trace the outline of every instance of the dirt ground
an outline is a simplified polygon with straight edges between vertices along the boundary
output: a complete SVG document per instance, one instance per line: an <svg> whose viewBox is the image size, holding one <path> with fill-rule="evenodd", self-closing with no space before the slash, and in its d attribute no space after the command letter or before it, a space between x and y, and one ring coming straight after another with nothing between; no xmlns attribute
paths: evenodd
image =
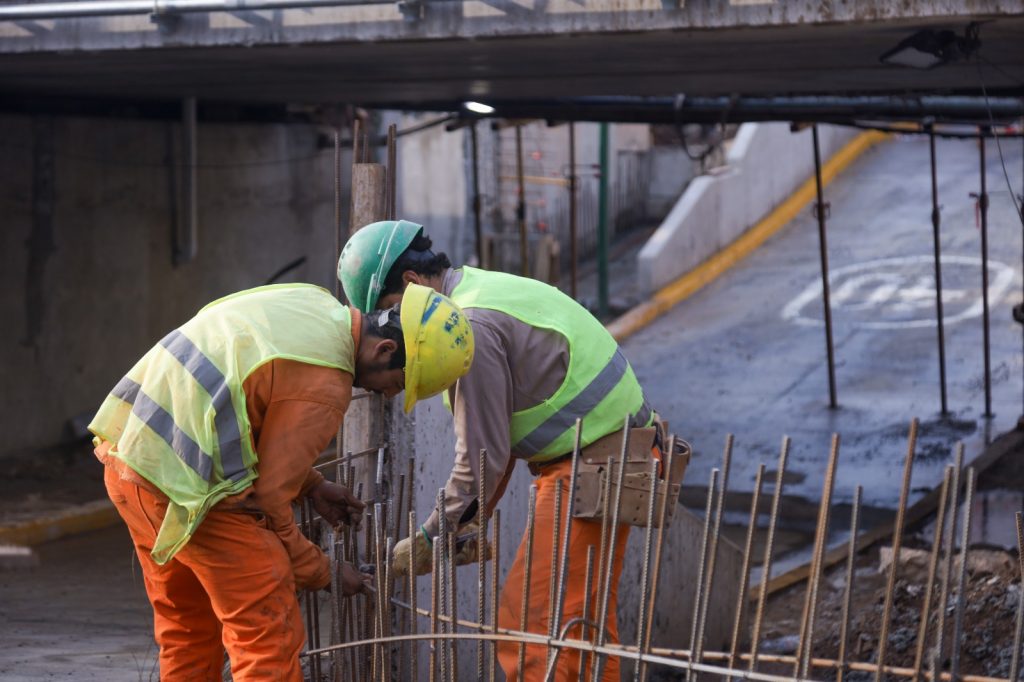
<svg viewBox="0 0 1024 682"><path fill-rule="evenodd" d="M1006 677L1009 671L1016 612L1021 588L1016 556L1002 550L973 548L969 551L967 591L964 612L964 636L961 646L961 673ZM923 549L912 548L902 552L897 578L886 656L886 665L913 667L927 576L928 553ZM876 548L857 556L848 645L848 659L857 661L876 662L888 570L880 571L880 550ZM807 584L800 584L769 599L762 652L792 653L796 645ZM815 657L836 658L838 654L845 579L845 563L827 572L822 580L813 652ZM942 667L948 670L957 596L956 586L957 556L946 609L945 630L946 652ZM934 644L939 598L937 581L929 621L926 655ZM869 679L869 673L851 673L846 679Z"/></svg>

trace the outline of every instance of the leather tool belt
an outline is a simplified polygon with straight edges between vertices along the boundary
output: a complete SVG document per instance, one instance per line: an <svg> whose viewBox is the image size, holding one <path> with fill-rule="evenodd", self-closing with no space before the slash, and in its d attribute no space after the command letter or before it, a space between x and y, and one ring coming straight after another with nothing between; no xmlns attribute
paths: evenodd
<svg viewBox="0 0 1024 682"><path fill-rule="evenodd" d="M691 456L691 448L686 441L676 438L671 472L664 472L664 462L668 460L664 451L669 441L660 421L653 426L631 429L620 501L619 522L640 527L646 527L651 494L655 494L653 528L661 527L660 514L663 496L669 495L665 516L667 525L673 518L684 474ZM600 439L582 450L578 466L574 514L575 518L601 520L606 507L604 495L608 494L607 507L609 517L613 516L622 456L622 432L615 432ZM657 443L663 452L657 477L652 478L653 449Z"/></svg>

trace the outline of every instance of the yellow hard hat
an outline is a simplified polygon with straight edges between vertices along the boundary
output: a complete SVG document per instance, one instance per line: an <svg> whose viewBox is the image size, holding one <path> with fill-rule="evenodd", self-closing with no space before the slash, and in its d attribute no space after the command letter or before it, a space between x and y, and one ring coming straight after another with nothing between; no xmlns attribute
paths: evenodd
<svg viewBox="0 0 1024 682"><path fill-rule="evenodd" d="M448 388L469 371L474 352L474 341L471 327L463 311L450 299L425 286L409 284L403 294L400 310L400 317L406 350L404 410L409 413L417 400L429 398Z"/></svg>

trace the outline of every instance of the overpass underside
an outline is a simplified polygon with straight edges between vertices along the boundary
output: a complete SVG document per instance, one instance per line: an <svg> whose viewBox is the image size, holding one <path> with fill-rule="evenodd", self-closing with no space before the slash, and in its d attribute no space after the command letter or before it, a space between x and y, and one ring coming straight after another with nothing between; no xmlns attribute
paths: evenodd
<svg viewBox="0 0 1024 682"><path fill-rule="evenodd" d="M51 95L167 101L187 96L234 103L342 103L408 105L424 102L607 95L695 95L833 93L978 92L980 78L992 92L1018 92L1024 79L1024 3L1006 0L954 0L894 3L886 0L811 3L788 0L710 0L677 4L658 0L439 0L418 5L393 3L257 11L241 9L214 11L66 18L0 20L0 91L9 102ZM878 57L923 27L960 33L972 22L980 23L980 57L926 71L882 64ZM0 5L0 18L16 4Z"/></svg>

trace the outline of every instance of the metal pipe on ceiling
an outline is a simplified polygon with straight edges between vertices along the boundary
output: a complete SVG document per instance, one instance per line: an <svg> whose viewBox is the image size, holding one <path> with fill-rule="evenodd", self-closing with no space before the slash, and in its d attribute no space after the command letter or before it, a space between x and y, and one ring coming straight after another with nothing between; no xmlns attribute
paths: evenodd
<svg viewBox="0 0 1024 682"><path fill-rule="evenodd" d="M1010 121L1024 117L1024 100L1020 97L991 97L924 95L912 96L898 95L845 96L687 97L589 97L565 99L486 100L495 110L486 117L508 119L534 118L561 121L679 124L688 123L734 123L760 121L829 122L847 122L866 119L890 121L922 120L929 117L936 122L988 122L990 109L993 120ZM376 107L428 111L461 111L467 116L460 101L390 103Z"/></svg>
<svg viewBox="0 0 1024 682"><path fill-rule="evenodd" d="M394 4L395 0L87 0L80 2L58 2L10 5L0 5L0 21L39 20L135 15L152 15L156 16L206 12L232 12L380 4Z"/></svg>

